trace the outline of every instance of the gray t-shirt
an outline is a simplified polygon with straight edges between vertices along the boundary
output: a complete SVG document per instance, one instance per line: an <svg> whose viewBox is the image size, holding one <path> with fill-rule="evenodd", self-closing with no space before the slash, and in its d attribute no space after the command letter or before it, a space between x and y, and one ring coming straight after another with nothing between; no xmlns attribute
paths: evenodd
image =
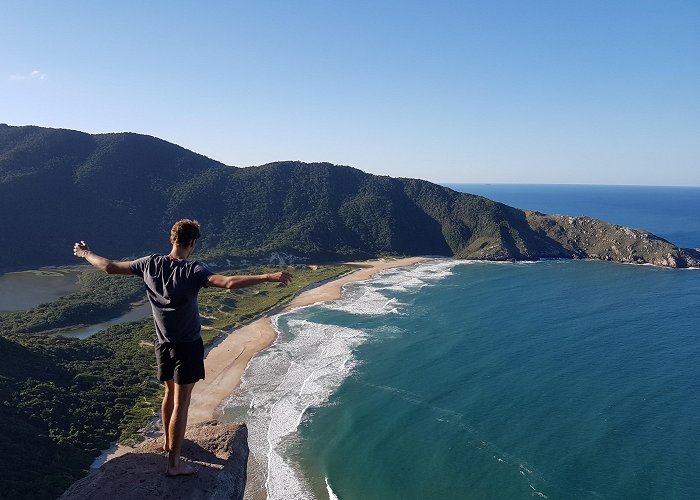
<svg viewBox="0 0 700 500"><path fill-rule="evenodd" d="M143 278L147 291L147 296L152 308L158 345L167 342L191 342L200 338L201 325L197 299L199 290L207 285L209 276L214 274L198 261L176 260L169 260L166 256L153 254L130 262L130 270L136 275Z"/></svg>

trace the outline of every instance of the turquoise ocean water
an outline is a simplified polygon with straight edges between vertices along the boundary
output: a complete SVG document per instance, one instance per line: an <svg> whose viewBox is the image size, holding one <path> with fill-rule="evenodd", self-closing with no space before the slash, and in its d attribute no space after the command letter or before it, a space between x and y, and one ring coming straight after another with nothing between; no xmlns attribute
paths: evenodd
<svg viewBox="0 0 700 500"><path fill-rule="evenodd" d="M700 499L700 280L700 272L587 261L547 261L535 263L483 263L437 259L411 268L387 271L368 281L346 286L341 300L297 310L275 318L280 337L274 346L255 357L227 409L228 418L248 421L252 457L265 475L269 498L411 499L640 498ZM673 240L670 235L683 236L682 246L700 246L700 188L682 210L679 191L666 188L623 188L527 186L462 186L458 188L517 206L562 214L584 214L643 228L653 206L653 232ZM586 199L595 200L591 210L585 208ZM611 196L616 189L628 200Z"/></svg>

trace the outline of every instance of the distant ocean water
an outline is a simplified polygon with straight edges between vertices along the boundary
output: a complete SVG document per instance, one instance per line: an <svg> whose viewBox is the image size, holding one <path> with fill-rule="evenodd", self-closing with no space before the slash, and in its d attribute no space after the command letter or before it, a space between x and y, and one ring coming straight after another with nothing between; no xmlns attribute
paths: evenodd
<svg viewBox="0 0 700 500"><path fill-rule="evenodd" d="M250 450L266 475L270 499L322 498L359 499L700 498L700 272L587 261L547 261L535 263L484 263L437 259L411 268L387 271L368 281L347 285L340 301L299 309L275 318L280 337L274 346L255 357L226 410L229 419L248 421ZM677 191L664 188L620 188L624 196L609 196L608 188L590 187L591 211L585 208L585 187L515 186L490 194L469 185L469 191L520 207L573 215L587 214L609 221L646 228L683 246L700 246L697 199L692 197L683 211ZM646 223L649 211L647 200L656 200L652 228Z"/></svg>

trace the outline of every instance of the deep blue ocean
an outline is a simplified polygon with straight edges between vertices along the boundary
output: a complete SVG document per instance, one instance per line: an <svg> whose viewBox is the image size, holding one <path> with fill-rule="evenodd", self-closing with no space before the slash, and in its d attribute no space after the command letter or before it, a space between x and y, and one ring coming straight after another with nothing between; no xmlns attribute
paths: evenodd
<svg viewBox="0 0 700 500"><path fill-rule="evenodd" d="M274 318L281 337L273 346L255 357L227 408L229 418L248 422L251 459L264 477L269 498L412 499L700 499L700 270L678 270L600 262L552 260L534 263L488 263L437 259L409 268L385 271L369 281L347 285L340 300L296 310ZM700 247L700 188L460 185L450 187L486 196L517 207L569 215L589 215L623 225L643 227L682 246Z"/></svg>

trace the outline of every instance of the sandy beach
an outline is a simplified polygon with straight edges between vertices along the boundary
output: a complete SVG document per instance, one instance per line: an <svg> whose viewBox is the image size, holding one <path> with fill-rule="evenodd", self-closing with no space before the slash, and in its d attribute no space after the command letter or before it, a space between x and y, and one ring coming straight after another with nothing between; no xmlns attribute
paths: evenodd
<svg viewBox="0 0 700 500"><path fill-rule="evenodd" d="M193 391L188 420L189 424L220 418L222 404L240 384L241 378L249 362L255 354L271 345L276 340L276 333L271 322L271 317L289 310L321 302L336 300L341 297L343 286L349 283L367 280L379 272L388 269L411 266L430 259L419 257L397 259L385 259L346 263L358 267L354 271L315 287L303 291L297 295L287 304L268 313L247 325L234 330L210 348L205 358L206 379L197 383ZM105 462L129 452L133 448L120 445L104 453L93 462L93 469Z"/></svg>
<svg viewBox="0 0 700 500"><path fill-rule="evenodd" d="M426 260L425 258L405 258L394 260L377 260L347 263L358 266L357 270L316 287L303 291L286 305L269 313L247 325L233 331L207 353L205 360L206 379L197 383L193 391L188 422L193 423L216 419L220 416L220 406L231 394L240 383L241 377L252 357L258 352L268 347L275 341L276 333L272 326L271 316L293 309L320 302L336 300L341 296L343 286L349 283L368 279L382 270L393 268L410 266Z"/></svg>

